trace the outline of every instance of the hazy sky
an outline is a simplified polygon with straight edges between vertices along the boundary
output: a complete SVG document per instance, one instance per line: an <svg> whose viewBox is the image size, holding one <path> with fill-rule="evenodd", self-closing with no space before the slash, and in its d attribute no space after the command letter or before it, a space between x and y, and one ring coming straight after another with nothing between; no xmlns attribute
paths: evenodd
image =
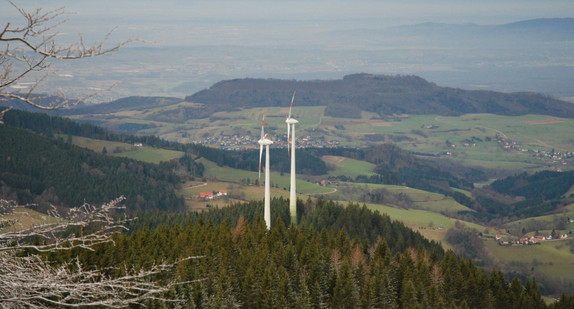
<svg viewBox="0 0 574 309"><path fill-rule="evenodd" d="M574 3L569 0L460 0L436 0L432 1L422 0L349 0L345 1L339 0L278 0L272 1L234 0L208 0L196 1L168 0L144 1L126 0L104 0L100 1L72 0L19 1L13 1L22 7L36 7L40 5L45 8L54 8L64 6L85 18L100 17L124 18L128 20L134 18L147 18L162 20L177 18L242 19L263 19L267 18L296 20L297 19L374 18L387 18L391 20L413 20L443 22L507 22L522 19L541 17L573 17Z"/></svg>
<svg viewBox="0 0 574 309"><path fill-rule="evenodd" d="M278 22L282 22L282 29L277 30L277 35L281 35L282 31L288 32L290 26L296 27L304 23L316 23L324 29L351 27L382 27L427 22L497 24L544 17L574 17L574 3L570 0L480 0L437 0L433 1L419 0L350 0L346 1L340 0L278 0L272 1L232 0L159 0L153 1L103 0L99 1L73 0L20 1L15 0L16 5L26 8L34 8L40 6L46 10L63 7L66 11L75 13L62 31L80 30L87 35L91 33L99 33L114 26L120 26L118 33L122 35L128 33L150 40L167 42L180 41L185 37L181 33L197 31L203 26L236 26L242 23L261 23L261 25ZM14 20L18 14L6 0L0 0L0 17L3 21ZM249 29L249 33L268 30L255 27ZM179 42L186 45L190 42Z"/></svg>
<svg viewBox="0 0 574 309"><path fill-rule="evenodd" d="M389 27L430 22L456 24L496 25L537 18L574 17L574 2L570 0L329 0L143 0L139 1L119 0L12 0L28 12L40 7L45 11L64 7L69 21L59 27L58 44L77 42L79 32L87 43L101 40L109 30L118 27L109 43L138 38L155 43L150 44L132 43L110 58L94 60L92 68L89 61L57 67L68 75L91 81L94 74L98 80L124 81L116 90L124 91L118 95L133 94L149 95L153 94L172 95L174 87L181 84L186 86L178 90L187 94L209 86L222 79L254 77L308 79L313 78L339 78L346 74L360 72L380 74L415 74L447 86L508 91L535 91L572 96L571 83L574 78L574 59L570 51L574 42L555 42L547 48L538 44L500 48L500 41L490 42L490 49L468 45L457 38L428 42L425 37L388 37L380 31ZM0 0L0 24L23 22L22 18L7 0ZM141 46L154 50L150 52L127 50ZM169 48L176 46L186 47L182 49Z"/></svg>

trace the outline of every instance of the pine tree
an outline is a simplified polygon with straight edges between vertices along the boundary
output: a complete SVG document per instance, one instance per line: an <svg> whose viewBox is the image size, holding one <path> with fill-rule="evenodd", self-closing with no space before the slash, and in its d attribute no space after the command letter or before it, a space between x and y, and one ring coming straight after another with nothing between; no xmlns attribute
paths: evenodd
<svg viewBox="0 0 574 309"><path fill-rule="evenodd" d="M333 308L349 308L347 309L355 308L359 302L359 297L354 276L353 278L352 266L348 258L345 258L338 272L331 302Z"/></svg>

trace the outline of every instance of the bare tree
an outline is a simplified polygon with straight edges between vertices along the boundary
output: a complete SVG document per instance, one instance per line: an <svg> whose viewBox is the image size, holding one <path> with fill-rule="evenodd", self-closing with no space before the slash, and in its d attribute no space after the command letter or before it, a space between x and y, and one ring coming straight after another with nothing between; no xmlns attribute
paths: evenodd
<svg viewBox="0 0 574 309"><path fill-rule="evenodd" d="M18 231L0 233L0 308L86 307L93 306L120 308L150 300L178 301L161 296L177 284L190 283L173 281L161 285L150 278L154 275L163 273L173 268L177 263L199 257L189 257L173 263L155 265L148 269L134 270L124 265L127 270L125 275L118 277L107 276L104 271L97 269L87 269L77 260L61 264L54 264L42 258L39 254L25 255L18 253L25 249L39 253L78 248L93 250L96 245L113 241L112 235L114 231L126 229L125 224L128 219L119 219L111 213L124 208L120 204L124 198L121 197L98 208L88 204L69 210L66 216L61 216L55 208L51 213L57 219L56 223L44 224ZM14 209L14 203L0 199L0 213L11 213ZM0 228L17 224L16 220L8 220L0 217ZM41 245L26 241L31 238L42 239ZM73 233L69 233L72 228L79 229Z"/></svg>
<svg viewBox="0 0 574 309"><path fill-rule="evenodd" d="M33 96L34 91L55 71L49 70L53 63L61 61L73 60L110 54L118 50L123 46L133 41L132 39L107 47L105 46L114 30L114 28L105 36L103 40L86 45L81 35L76 43L65 45L59 45L55 38L59 35L58 28L69 20L61 18L66 14L63 8L47 11L39 8L31 12L22 9L10 0L6 0L20 13L24 22L20 27L7 22L0 30L0 97L19 100L40 109L50 110L68 107L78 104L100 93L101 91L89 94L82 98L72 99L59 92L48 94L44 96ZM23 81L30 81L31 86L25 90L14 88L16 84Z"/></svg>

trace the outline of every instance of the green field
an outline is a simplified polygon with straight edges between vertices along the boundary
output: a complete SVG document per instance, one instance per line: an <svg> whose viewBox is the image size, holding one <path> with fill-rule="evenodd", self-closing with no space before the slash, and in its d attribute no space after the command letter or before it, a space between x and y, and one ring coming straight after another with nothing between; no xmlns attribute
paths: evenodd
<svg viewBox="0 0 574 309"><path fill-rule="evenodd" d="M236 183L239 183L249 178L249 183L256 183L254 182L260 178L258 172L251 172L227 167L217 166L218 165L203 158L198 161L205 165L206 170L204 174L205 178L210 179ZM321 186L301 179L304 175L298 175L296 183L298 194L326 194L333 191L332 188ZM272 187L276 187L277 189L288 190L290 185L290 175L286 172L282 177L279 173L271 172L270 177ZM264 179L264 174L262 171L261 176L262 182Z"/></svg>
<svg viewBox="0 0 574 309"><path fill-rule="evenodd" d="M571 244L574 239L568 240L546 241L539 245L521 246L499 246L496 241L492 240L485 241L487 248L500 260L506 263L518 262L523 263L532 271L531 275L535 275L537 272L553 278L568 279L574 278L574 254L570 252Z"/></svg>
<svg viewBox="0 0 574 309"><path fill-rule="evenodd" d="M349 177L353 179L360 175L370 176L375 174L373 171L376 165L368 162L337 156L323 156L322 160L326 162L329 169L328 176L336 177L342 175Z"/></svg>
<svg viewBox="0 0 574 309"><path fill-rule="evenodd" d="M2 219L6 222L10 222L10 224L4 228L0 229L0 233L4 233L13 232L19 231L31 228L32 226L36 226L46 224L51 224L58 223L59 219L50 216L33 210L28 208L22 207L16 207L11 214L2 215Z"/></svg>
<svg viewBox="0 0 574 309"><path fill-rule="evenodd" d="M138 147L125 143L111 141L107 141L75 136L71 136L71 142L76 145L82 147L87 148L98 153L102 153L105 147L108 155L119 156L150 163L158 163L164 161L168 161L182 157L185 153L178 151L146 147L145 145L142 147ZM63 138L65 136L59 136Z"/></svg>

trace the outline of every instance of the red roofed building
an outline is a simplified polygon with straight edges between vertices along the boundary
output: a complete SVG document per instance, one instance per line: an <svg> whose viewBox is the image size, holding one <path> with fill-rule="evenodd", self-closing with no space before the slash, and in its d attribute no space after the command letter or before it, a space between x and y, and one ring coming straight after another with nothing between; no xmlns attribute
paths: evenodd
<svg viewBox="0 0 574 309"><path fill-rule="evenodd" d="M200 192L199 197L201 199L205 200L209 200L213 199L213 193L211 192Z"/></svg>

